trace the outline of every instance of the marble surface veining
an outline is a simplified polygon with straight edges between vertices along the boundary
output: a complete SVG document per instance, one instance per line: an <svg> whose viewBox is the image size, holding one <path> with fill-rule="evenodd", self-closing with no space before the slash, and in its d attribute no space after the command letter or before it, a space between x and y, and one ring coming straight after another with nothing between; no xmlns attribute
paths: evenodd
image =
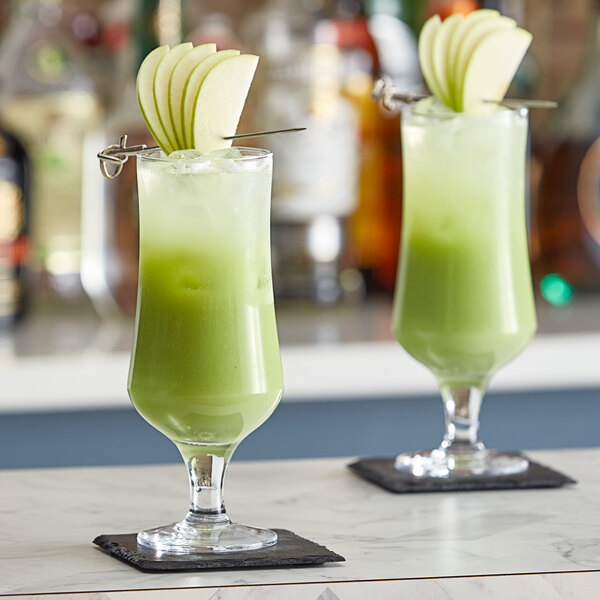
<svg viewBox="0 0 600 600"><path fill-rule="evenodd" d="M226 500L230 516L237 522L290 529L346 556L346 563L299 569L144 574L108 556L90 543L100 533L125 533L174 521L184 515L187 505L187 483L184 465L0 471L0 594L108 592L79 598L138 598L123 591L174 588L210 588L194 592L197 599L228 600L313 597L291 593L304 586L285 586L286 596L274 594L274 585L310 583L315 600L351 600L359 597L347 582L371 581L370 599L387 598L386 585L397 585L411 597L411 589L425 599L477 597L477 590L490 591L486 597L537 598L578 598L576 586L599 588L598 574L541 575L545 573L600 571L600 449L530 453L532 458L566 472L580 482L575 486L559 489L394 495L360 479L344 468L350 459L332 459L232 463L226 479ZM519 594L506 587L511 579L547 593L543 595ZM479 577L474 576L526 573L541 574L515 578ZM229 586L268 585L252 590ZM157 600L163 597L158 593L144 597ZM176 597L188 598L182 589Z"/></svg>
<svg viewBox="0 0 600 600"><path fill-rule="evenodd" d="M600 572L579 572L566 574L547 574L458 578L355 582L320 584L280 585L252 587L204 588L80 593L76 594L2 596L8 600L209 600L395 600L407 598L425 600L460 600L482 598L490 600L570 600L595 598L600 585Z"/></svg>

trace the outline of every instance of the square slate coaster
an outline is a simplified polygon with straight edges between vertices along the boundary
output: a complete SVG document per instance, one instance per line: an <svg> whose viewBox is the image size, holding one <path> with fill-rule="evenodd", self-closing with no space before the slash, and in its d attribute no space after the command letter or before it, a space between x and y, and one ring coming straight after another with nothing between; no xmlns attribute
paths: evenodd
<svg viewBox="0 0 600 600"><path fill-rule="evenodd" d="M507 476L483 476L440 478L421 478L398 471L394 466L395 457L376 457L361 459L347 466L361 477L391 492L398 493L443 492L452 491L473 491L511 489L544 488L560 487L566 484L573 484L577 483L574 479L550 468L530 460L530 465L527 471L519 474Z"/></svg>
<svg viewBox="0 0 600 600"><path fill-rule="evenodd" d="M113 556L142 571L149 572L162 572L231 569L264 568L306 566L318 566L330 562L346 561L343 557L316 543L301 537L288 530L282 529L271 529L279 535L276 545L261 550L237 552L197 554L193 557L182 555L157 556L137 547L137 534L100 535L92 542Z"/></svg>

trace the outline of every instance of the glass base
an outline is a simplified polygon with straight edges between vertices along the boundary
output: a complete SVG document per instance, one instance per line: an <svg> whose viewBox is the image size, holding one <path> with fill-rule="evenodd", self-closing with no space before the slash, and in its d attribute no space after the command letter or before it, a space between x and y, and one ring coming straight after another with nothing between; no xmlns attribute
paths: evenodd
<svg viewBox="0 0 600 600"><path fill-rule="evenodd" d="M141 547L159 554L171 554L182 555L206 553L220 553L256 550L274 545L277 541L277 534L273 531L240 525L227 522L216 524L211 523L190 525L190 519L187 518L180 522L160 527L142 531L137 536L137 543Z"/></svg>
<svg viewBox="0 0 600 600"><path fill-rule="evenodd" d="M400 471L411 474L416 477L433 478L492 476L514 475L526 471L530 462L522 456L469 446L458 450L441 448L413 453L401 454L395 458L395 468Z"/></svg>

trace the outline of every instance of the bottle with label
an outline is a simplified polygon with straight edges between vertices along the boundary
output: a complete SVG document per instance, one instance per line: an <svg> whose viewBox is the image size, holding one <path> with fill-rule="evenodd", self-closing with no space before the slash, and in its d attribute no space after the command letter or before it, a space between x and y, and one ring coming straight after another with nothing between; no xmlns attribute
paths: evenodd
<svg viewBox="0 0 600 600"><path fill-rule="evenodd" d="M357 205L359 168L359 121L353 102L342 94L342 53L337 45L336 28L317 3L291 0L272 0L249 18L245 38L251 47L261 58L254 95L254 127L267 130L303 126L308 131L287 135L274 135L259 141L274 151L272 230L274 287L277 297L302 298L325 303L338 301L343 295L346 279L356 288L356 281L345 272L349 265L347 238L347 221Z"/></svg>
<svg viewBox="0 0 600 600"><path fill-rule="evenodd" d="M27 307L29 293L27 271L29 252L29 165L27 155L23 146L16 137L0 126L0 329L7 328L23 315Z"/></svg>
<svg viewBox="0 0 600 600"><path fill-rule="evenodd" d="M3 121L24 143L32 162L32 223L33 265L43 282L47 282L52 290L63 297L80 296L81 204L85 160L94 160L83 151L87 134L95 130L101 120L103 109L93 83L72 41L65 32L69 29L63 21L64 8L62 0L24 0L13 3L12 18L0 49L0 105Z"/></svg>
<svg viewBox="0 0 600 600"><path fill-rule="evenodd" d="M543 296L552 304L559 305L569 301L573 292L600 291L600 32L600 18L597 23L596 41L580 76L568 95L560 104L553 123L544 136L539 135L536 154L541 160L542 176L532 204L532 242L534 254L533 272L535 282Z"/></svg>

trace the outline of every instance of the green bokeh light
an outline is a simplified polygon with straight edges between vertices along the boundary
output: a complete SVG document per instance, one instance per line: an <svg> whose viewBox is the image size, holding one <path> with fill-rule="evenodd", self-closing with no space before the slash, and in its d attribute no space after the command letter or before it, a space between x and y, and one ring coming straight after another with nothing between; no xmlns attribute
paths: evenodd
<svg viewBox="0 0 600 600"><path fill-rule="evenodd" d="M556 274L547 274L542 280L540 286L540 290L543 297L551 304L557 306L563 306L567 304L572 300L573 294L573 290L570 284L560 276Z"/></svg>

